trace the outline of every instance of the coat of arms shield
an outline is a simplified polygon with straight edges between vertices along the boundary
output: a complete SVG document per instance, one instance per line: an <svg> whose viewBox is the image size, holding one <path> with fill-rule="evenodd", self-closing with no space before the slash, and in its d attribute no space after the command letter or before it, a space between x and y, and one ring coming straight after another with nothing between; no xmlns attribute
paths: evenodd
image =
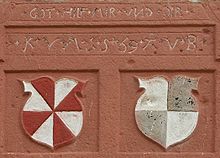
<svg viewBox="0 0 220 158"><path fill-rule="evenodd" d="M48 77L41 77L31 81L23 81L25 93L30 91L31 95L25 104L22 111L22 121L23 127L26 133L35 141L39 143L47 146L53 149L65 144L69 143L75 140L79 134L82 128L83 124L83 108L81 103L79 99L77 98L76 93L80 93L83 87L84 87L84 83L73 79L65 78L60 79L55 81Z"/></svg>
<svg viewBox="0 0 220 158"><path fill-rule="evenodd" d="M195 98L192 94L192 91L198 89L198 78L192 78L184 76L176 76L172 79L170 84L166 78L160 76L158 77L154 77L150 79L142 78L138 78L140 88L143 88L145 91L140 97L137 102L135 109L135 117L137 125L139 129L143 134L167 149L171 145L178 143L184 140L190 136L194 130L197 124L198 118L198 106Z"/></svg>

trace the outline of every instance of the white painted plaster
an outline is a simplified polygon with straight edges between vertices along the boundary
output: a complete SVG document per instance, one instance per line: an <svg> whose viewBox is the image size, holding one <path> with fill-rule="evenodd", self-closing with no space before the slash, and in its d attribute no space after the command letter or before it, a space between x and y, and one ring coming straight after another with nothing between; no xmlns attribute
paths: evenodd
<svg viewBox="0 0 220 158"><path fill-rule="evenodd" d="M138 127L141 132L146 136L150 138L161 145L164 146L166 145L166 138L167 116L167 111L148 111L144 110L142 111L136 111L135 114L135 119Z"/></svg>
<svg viewBox="0 0 220 158"><path fill-rule="evenodd" d="M31 96L26 103L23 109L23 111L51 111L51 109L44 99L43 98L33 86L30 82L27 82L23 81L24 87L24 91L27 92L31 92L32 94Z"/></svg>
<svg viewBox="0 0 220 158"><path fill-rule="evenodd" d="M182 141L191 135L196 127L198 120L198 112L182 112L172 111L168 111L167 118L167 123L166 144L165 148L167 148L171 145L175 144Z"/></svg>
<svg viewBox="0 0 220 158"><path fill-rule="evenodd" d="M76 136L79 134L82 128L83 122L83 113L81 112L71 112L67 111L69 112L56 112L56 113L59 117L64 123L72 133Z"/></svg>
<svg viewBox="0 0 220 158"><path fill-rule="evenodd" d="M51 114L49 118L44 122L32 136L33 139L37 141L47 145L51 147L53 147L53 123L54 125L53 120L53 114Z"/></svg>
<svg viewBox="0 0 220 158"><path fill-rule="evenodd" d="M56 80L55 87L55 103L54 108L56 108L60 103L71 91L77 84L78 83L74 80L71 80L66 78L62 78L64 79L61 79L57 81Z"/></svg>
<svg viewBox="0 0 220 158"><path fill-rule="evenodd" d="M162 77L155 77L153 78L148 80L139 78L138 81L139 79L140 88L144 88L145 90L144 94L138 99L135 111L148 110L153 110L158 111L167 110L167 100L168 86L168 82Z"/></svg>

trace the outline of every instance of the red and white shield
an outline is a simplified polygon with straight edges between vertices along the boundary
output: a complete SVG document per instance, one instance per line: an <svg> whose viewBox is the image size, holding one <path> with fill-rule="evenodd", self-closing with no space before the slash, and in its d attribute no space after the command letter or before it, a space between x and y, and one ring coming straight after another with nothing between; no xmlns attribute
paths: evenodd
<svg viewBox="0 0 220 158"><path fill-rule="evenodd" d="M27 101L23 108L22 115L22 120L23 126L27 134L34 140L40 143L48 146L54 149L55 148L61 145L72 142L79 134L82 128L83 124L83 110L80 102L76 96L76 93L81 91L81 90L84 85L84 83L72 79L64 78L60 79L55 82L51 79L47 77L42 77L32 81L23 81L24 87L24 91L32 93L31 97Z"/></svg>
<svg viewBox="0 0 220 158"><path fill-rule="evenodd" d="M138 78L140 87L145 89L145 91L138 100L135 109L135 116L137 125L139 129L143 134L161 145L165 148L167 148L172 145L180 142L187 138L191 135L195 128L197 124L198 118L198 113L196 101L192 94L192 90L197 90L198 83L198 79L186 77L187 76L176 76L169 84L167 80L163 77L155 77L150 79L142 78Z"/></svg>

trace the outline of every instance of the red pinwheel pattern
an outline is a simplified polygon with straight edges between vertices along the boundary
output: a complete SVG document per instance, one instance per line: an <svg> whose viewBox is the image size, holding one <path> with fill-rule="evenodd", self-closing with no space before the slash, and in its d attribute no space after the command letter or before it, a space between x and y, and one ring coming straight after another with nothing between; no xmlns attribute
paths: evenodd
<svg viewBox="0 0 220 158"><path fill-rule="evenodd" d="M46 77L42 77L35 80L28 82L23 80L24 87L24 91L32 93L31 97L29 98L24 106L22 113L22 123L24 128L26 132L31 138L39 143L43 144L52 148L53 149L57 147L74 141L79 134L82 128L83 124L83 109L81 104L79 100L76 96L76 93L81 92L82 88L84 87L84 83L72 79L64 78L60 79L55 82L50 78Z"/></svg>

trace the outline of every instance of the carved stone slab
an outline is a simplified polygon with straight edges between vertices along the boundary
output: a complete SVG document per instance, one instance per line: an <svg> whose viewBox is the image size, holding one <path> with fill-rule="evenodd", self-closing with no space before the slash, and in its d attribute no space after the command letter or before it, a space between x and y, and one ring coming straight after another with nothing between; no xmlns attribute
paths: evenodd
<svg viewBox="0 0 220 158"><path fill-rule="evenodd" d="M220 157L220 94L220 39L220 8L220 3L216 1L201 0L80 0L0 0L0 62L1 66L0 75L0 104L1 108L0 117L0 158L14 157L19 158L33 157L42 158L55 157L106 158L170 158L183 157L216 158ZM55 88L59 81L65 79L77 86L80 82L73 78L88 81L83 96L71 92L63 99L65 108L57 104L59 97L55 95ZM137 91L138 83L134 76L143 76L139 79L144 83L148 81L152 82L142 95ZM79 113L83 113L79 121L72 117L65 122L66 114ZM185 142L166 150L161 146L166 148L187 138L193 132L192 136ZM24 81L25 87L29 85L33 86L31 93L24 93L23 83L18 81ZM77 103L81 109L71 109L71 103ZM197 90L197 77L201 77L199 81L199 95L193 92ZM32 105L27 107L30 98L36 98ZM138 100L139 106L135 116L134 111ZM36 88L35 79L40 80L37 85L42 88ZM66 98L70 93L74 101ZM43 82L42 78L52 81ZM81 128L75 127L80 124ZM44 89L41 93L39 89ZM38 93L37 97L34 89ZM46 136L43 140L41 136Z"/></svg>
<svg viewBox="0 0 220 158"><path fill-rule="evenodd" d="M198 113L196 110L196 102L194 98L191 93L192 89L197 90L198 79L182 76L176 76L169 85L168 81L163 77L156 77L149 79L139 78L140 87L145 89L144 94L138 99L135 110L135 116L137 125L141 132L146 136L150 138L161 145L165 148L167 148L172 145L180 142L187 138L191 135L195 128L197 124L198 118Z"/></svg>
<svg viewBox="0 0 220 158"><path fill-rule="evenodd" d="M48 146L53 149L61 145L72 142L78 136L82 128L83 124L83 111L82 106L80 102L76 97L76 93L81 91L84 84L73 79L63 78L55 82L51 79L47 77L43 77L30 81L23 81L24 87L25 92L31 92L32 94L26 103L23 109L22 114L22 122L26 133L34 140L40 143Z"/></svg>
<svg viewBox="0 0 220 158"><path fill-rule="evenodd" d="M126 30L115 28L114 30L106 28L100 29L96 28L84 29L74 29L70 31L57 32L57 29L50 29L54 32L42 33L35 33L44 30L40 29L30 29L24 32L18 29L8 30L6 38L6 47L7 55L39 55L46 55L44 56L53 55L101 55L124 55L122 56L133 55L155 56L164 55L183 55L192 56L211 55L210 49L213 49L213 28L209 27L198 27L194 28L186 27L184 29L176 27L174 28L158 28L151 27L150 29L136 28L131 28L133 29L126 28ZM172 29L172 33L168 31Z"/></svg>
<svg viewBox="0 0 220 158"><path fill-rule="evenodd" d="M22 3L10 8L12 15L10 19L12 21L17 21L21 20L34 21L40 20L53 21L73 21L71 22L78 21L105 21L109 22L112 21L121 21L144 20L170 20L170 19L174 20L178 19L185 20L192 20L196 18L199 19L207 19L208 17L203 7L200 3L196 3L192 6L185 3L181 3L169 5L169 3L165 3L162 5L159 3L140 3L134 4L130 3L110 3L106 4L100 3L92 4L94 3L88 3L84 4L79 2L74 4L57 3L51 4L36 4L33 6L26 4L22 4Z"/></svg>

